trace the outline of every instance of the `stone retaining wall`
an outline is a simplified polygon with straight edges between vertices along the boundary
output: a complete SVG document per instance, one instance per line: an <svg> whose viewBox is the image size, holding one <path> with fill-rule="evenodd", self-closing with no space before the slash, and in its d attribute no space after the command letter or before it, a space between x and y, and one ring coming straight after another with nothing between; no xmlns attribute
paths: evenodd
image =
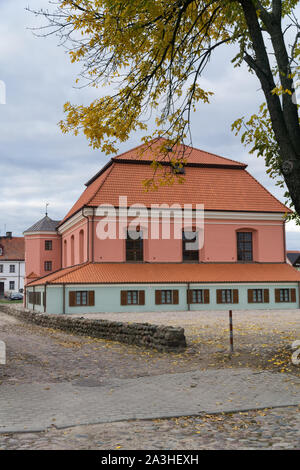
<svg viewBox="0 0 300 470"><path fill-rule="evenodd" d="M52 315L41 313L37 313L27 309L20 309L10 305L0 305L0 309L5 313L12 315L22 320L31 322L40 326L62 330L71 333L121 342L145 347L155 349L162 352L178 352L186 347L186 341L183 328L179 328L160 325L154 325L146 323L127 323L104 320L95 320L80 318L74 318L64 315Z"/></svg>

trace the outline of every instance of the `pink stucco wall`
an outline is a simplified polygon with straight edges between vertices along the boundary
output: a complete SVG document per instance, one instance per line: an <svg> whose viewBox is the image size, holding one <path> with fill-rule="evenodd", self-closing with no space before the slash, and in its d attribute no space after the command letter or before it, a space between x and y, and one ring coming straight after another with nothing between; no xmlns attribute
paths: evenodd
<svg viewBox="0 0 300 470"><path fill-rule="evenodd" d="M88 257L88 243L87 236L88 238L88 223L86 219L79 222L68 230L62 235L62 263L63 267L80 264L87 261ZM74 249L72 249L72 244L74 244ZM71 255L74 250L74 256ZM91 245L90 249L91 252Z"/></svg>
<svg viewBox="0 0 300 470"><path fill-rule="evenodd" d="M51 234L41 234L29 235L25 235L25 263L26 277L33 272L39 277L50 273L44 270L44 265L45 261L52 261L52 272L61 268L61 240L59 235ZM52 240L52 250L45 250L45 240Z"/></svg>
<svg viewBox="0 0 300 470"><path fill-rule="evenodd" d="M63 235L47 235L39 234L25 236L26 275L34 272L39 276L45 275L44 266L44 261L52 261L53 271L67 266L76 265L86 261L105 262L126 262L125 239L112 239L100 240L97 234L97 223L100 219L95 217L93 222L92 218L82 220L65 231ZM199 252L199 261L206 262L237 262L237 250L236 231L253 231L253 254L255 262L285 262L284 246L285 242L284 231L284 223L279 221L223 220L206 219L204 226L204 246ZM163 239L160 225L160 239L151 239L151 224L148 228L149 237L144 240L144 262L182 262L182 241L174 238L174 225L171 223L171 239ZM53 251L45 251L45 241L48 239L53 241ZM147 225L141 224L141 229L146 233ZM119 231L118 224L116 230L118 235Z"/></svg>
<svg viewBox="0 0 300 470"><path fill-rule="evenodd" d="M259 222L248 220L239 221L237 220L218 220L208 219L204 225L204 246L199 253L199 260L206 262L233 262L237 261L237 231L252 231L253 235L253 261L260 262L281 262L285 261L284 245L285 244L284 233L284 226L283 222L273 221L265 221ZM182 241L172 237L173 230L171 227L171 239L167 240L161 239L152 241L151 236L144 240L144 260L150 262L182 262ZM111 240L112 239L100 240L97 236L97 219L94 223L94 262L124 262L126 258L125 247L125 240L121 239ZM149 227L150 236L151 231Z"/></svg>

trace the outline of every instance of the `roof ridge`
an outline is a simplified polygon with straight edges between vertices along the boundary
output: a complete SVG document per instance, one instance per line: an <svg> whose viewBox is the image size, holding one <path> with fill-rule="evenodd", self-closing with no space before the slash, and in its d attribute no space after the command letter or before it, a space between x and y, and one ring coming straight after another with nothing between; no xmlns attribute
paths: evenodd
<svg viewBox="0 0 300 470"><path fill-rule="evenodd" d="M193 146L181 143L180 143L176 145L178 145L183 146L192 150L197 150L195 151L203 152L209 155L228 161L239 164L245 167L249 166L246 163L231 159L227 157L222 156L215 153L204 150L197 147L193 147ZM148 144L143 143L118 155L112 158L114 161L128 153L130 153L143 146ZM159 138L151 140L148 145L150 146L147 148L151 148L152 143L156 143L160 140L164 140L166 141L167 139L163 137L159 137Z"/></svg>

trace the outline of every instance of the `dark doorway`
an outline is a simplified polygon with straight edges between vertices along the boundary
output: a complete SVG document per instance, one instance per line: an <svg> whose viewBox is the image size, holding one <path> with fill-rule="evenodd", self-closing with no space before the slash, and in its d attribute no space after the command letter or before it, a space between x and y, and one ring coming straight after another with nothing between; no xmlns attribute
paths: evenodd
<svg viewBox="0 0 300 470"><path fill-rule="evenodd" d="M4 282L0 282L0 298L3 297L4 297Z"/></svg>

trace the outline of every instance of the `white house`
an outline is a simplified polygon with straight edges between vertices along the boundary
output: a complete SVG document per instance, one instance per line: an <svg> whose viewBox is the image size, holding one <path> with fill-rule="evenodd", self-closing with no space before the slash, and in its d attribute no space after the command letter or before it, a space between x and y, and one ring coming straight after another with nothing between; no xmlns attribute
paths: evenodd
<svg viewBox="0 0 300 470"><path fill-rule="evenodd" d="M25 265L25 252L24 237L13 237L11 232L7 232L5 236L0 236L0 298L11 293L19 292L23 292L24 287Z"/></svg>

